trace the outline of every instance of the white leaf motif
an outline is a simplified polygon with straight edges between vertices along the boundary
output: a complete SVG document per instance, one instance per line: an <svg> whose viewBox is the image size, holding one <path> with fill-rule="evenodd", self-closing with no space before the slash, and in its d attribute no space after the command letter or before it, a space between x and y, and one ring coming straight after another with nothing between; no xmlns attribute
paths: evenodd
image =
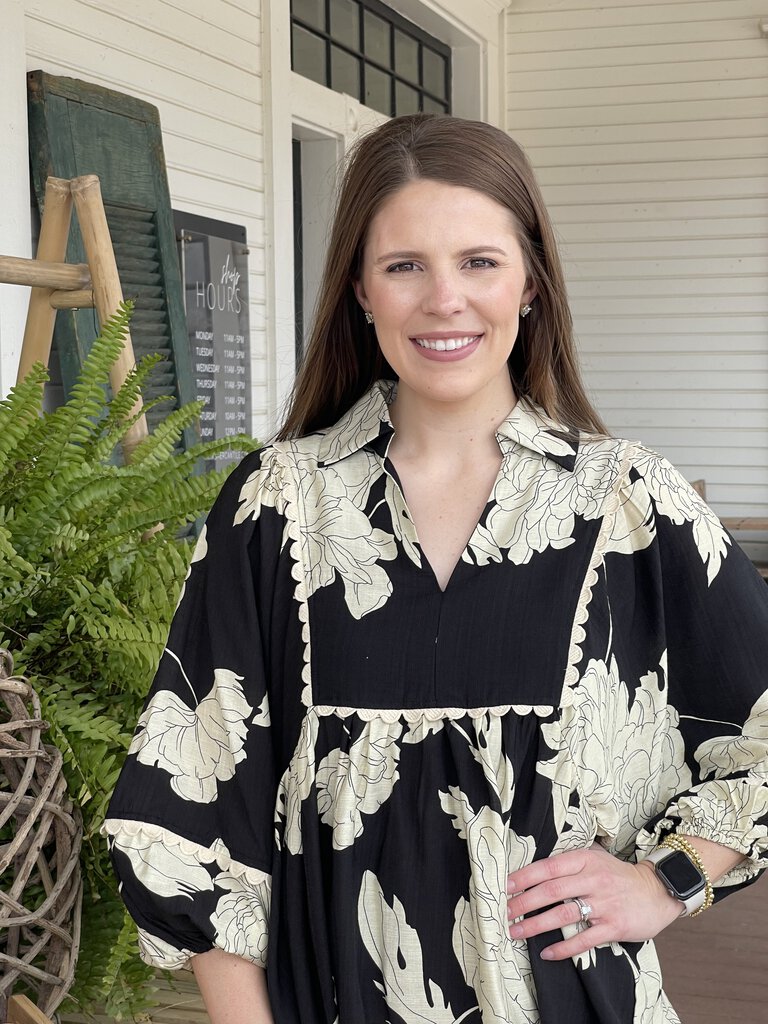
<svg viewBox="0 0 768 1024"><path fill-rule="evenodd" d="M154 894L164 897L174 897L181 896L191 898L196 892L213 891L213 879L196 854L183 852L179 846L168 846L161 837L153 837L142 831L134 833L123 832L114 842L115 847L129 858L134 875L141 884Z"/></svg>
<svg viewBox="0 0 768 1024"><path fill-rule="evenodd" d="M367 951L382 974L384 981L383 989L388 1007L392 1009L408 1024L455 1024L455 1017L441 989L429 978L425 984L422 949L418 934L407 922L403 906L395 895L392 907L387 904L376 874L367 870L363 877L358 902L358 921L361 935Z"/></svg>
<svg viewBox="0 0 768 1024"><path fill-rule="evenodd" d="M740 734L733 736L723 736L715 737L700 744L694 755L700 766L703 779L710 775L718 777L749 768L754 775L768 783L768 690L754 704Z"/></svg>
<svg viewBox="0 0 768 1024"><path fill-rule="evenodd" d="M638 472L642 475L649 493L655 502L657 511L677 526L689 521L692 525L694 541L700 556L707 569L707 580L710 585L717 575L731 543L730 539L718 518L686 480L666 459L649 449L640 446L635 463Z"/></svg>
<svg viewBox="0 0 768 1024"><path fill-rule="evenodd" d="M179 949L171 944L139 927L138 932L138 941L140 957L143 961L151 966L167 970L176 970L186 967L190 958L194 954L188 949Z"/></svg>
<svg viewBox="0 0 768 1024"><path fill-rule="evenodd" d="M333 849L346 849L362 834L364 826L362 815L375 813L390 796L399 777L397 769L400 753L398 741L402 732L402 724L373 720L346 753L339 749L332 750L322 761L317 772L317 804L324 823L333 827Z"/></svg>
<svg viewBox="0 0 768 1024"><path fill-rule="evenodd" d="M468 901L462 898L458 901L454 914L453 947L467 983L476 990L484 1024L506 1024L511 1020L538 1024L539 1016L532 974L525 944L513 942L509 937L506 924L507 905L506 882L508 874L531 862L535 852L535 844L531 836L520 836L505 826L500 815L486 805L467 823L465 828L471 871ZM466 796L461 794L454 800L460 807L470 807Z"/></svg>
<svg viewBox="0 0 768 1024"><path fill-rule="evenodd" d="M266 968L268 940L268 926L271 894L270 883L266 881L253 885L241 877L227 872L220 872L213 880L216 887L226 891L218 900L215 910L210 919L216 933L216 944L227 952L240 956Z"/></svg>
<svg viewBox="0 0 768 1024"><path fill-rule="evenodd" d="M211 803L217 799L219 782L227 781L234 776L236 765L246 758L244 747L247 732L246 719L253 710L246 700L241 684L242 677L227 669L215 669L213 686L207 695L193 710L170 690L158 690L139 719L129 753L136 754L139 763L162 768L171 775L171 789L183 799L201 803Z"/></svg>

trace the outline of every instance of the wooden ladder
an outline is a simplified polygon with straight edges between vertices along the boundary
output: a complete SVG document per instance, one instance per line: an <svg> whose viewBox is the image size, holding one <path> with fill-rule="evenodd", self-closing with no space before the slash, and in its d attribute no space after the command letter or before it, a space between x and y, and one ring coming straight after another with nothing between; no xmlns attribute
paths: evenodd
<svg viewBox="0 0 768 1024"><path fill-rule="evenodd" d="M91 174L71 179L47 178L37 255L34 260L0 255L0 283L32 286L30 300L16 383L25 377L35 362L49 363L56 311L60 309L95 308L101 325L110 318L124 299L98 177ZM118 391L135 364L132 341L128 333L121 353L111 370L110 382L114 394ZM65 259L74 202L87 259L86 264L67 264ZM126 460L148 432L145 415L141 415L126 433L123 444ZM142 403L140 398L134 407L133 416L141 411Z"/></svg>

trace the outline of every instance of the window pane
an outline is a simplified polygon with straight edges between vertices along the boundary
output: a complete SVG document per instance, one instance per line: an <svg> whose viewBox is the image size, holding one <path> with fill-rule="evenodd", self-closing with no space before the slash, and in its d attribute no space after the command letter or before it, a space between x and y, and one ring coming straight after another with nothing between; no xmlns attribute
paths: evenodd
<svg viewBox="0 0 768 1024"><path fill-rule="evenodd" d="M445 98L445 71L446 63L444 57L424 47L422 51L423 71L423 84L424 88L439 98Z"/></svg>
<svg viewBox="0 0 768 1024"><path fill-rule="evenodd" d="M294 24L292 28L293 38L293 70L299 74L311 79L323 85L328 85L326 71L325 41Z"/></svg>
<svg viewBox="0 0 768 1024"><path fill-rule="evenodd" d="M291 7L291 11L292 15L313 26L323 31L325 30L325 5L324 0L292 0Z"/></svg>
<svg viewBox="0 0 768 1024"><path fill-rule="evenodd" d="M391 80L390 76L381 71L366 64L365 69L365 105L389 116L393 115L391 95Z"/></svg>
<svg viewBox="0 0 768 1024"><path fill-rule="evenodd" d="M395 29L395 61L394 66L396 71L401 77L406 78L417 85L419 81L418 74L418 44L416 40Z"/></svg>
<svg viewBox="0 0 768 1024"><path fill-rule="evenodd" d="M360 100L360 60L337 47L331 46L331 87L336 91L346 93Z"/></svg>
<svg viewBox="0 0 768 1024"><path fill-rule="evenodd" d="M396 115L416 113L419 112L419 95L418 91L400 82L396 82L395 91Z"/></svg>
<svg viewBox="0 0 768 1024"><path fill-rule="evenodd" d="M360 9L356 0L331 0L330 9L331 34L333 39L343 43L356 51L360 50Z"/></svg>
<svg viewBox="0 0 768 1024"><path fill-rule="evenodd" d="M440 114L443 114L447 112L446 107L447 105L432 99L425 95L423 98L423 108L424 112Z"/></svg>
<svg viewBox="0 0 768 1024"><path fill-rule="evenodd" d="M366 55L377 62L387 67L391 67L390 25L366 9L364 16L365 50Z"/></svg>

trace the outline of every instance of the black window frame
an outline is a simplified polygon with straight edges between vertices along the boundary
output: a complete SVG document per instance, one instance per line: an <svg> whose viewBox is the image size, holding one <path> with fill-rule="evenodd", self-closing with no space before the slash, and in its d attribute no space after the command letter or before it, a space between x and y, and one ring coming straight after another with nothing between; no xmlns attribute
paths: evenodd
<svg viewBox="0 0 768 1024"><path fill-rule="evenodd" d="M365 104L365 78L367 65L388 76L390 89L390 110L380 112L388 116L396 116L396 83L400 82L418 93L418 109L422 112L425 98L438 105L446 115L451 113L451 48L389 7L380 0L352 0L359 8L359 36L357 49L332 36L330 29L330 12L331 0L323 0L325 29L321 30L294 14L294 4L291 0L290 10L291 32L291 68L295 65L294 54L293 30L294 24L324 42L325 54L325 87L331 88L331 47L335 46L360 61L359 89L356 99ZM365 10L387 22L389 29L390 53L389 66L367 56L365 50ZM418 83L399 73L396 68L395 37L397 29L416 41L418 45ZM438 96L424 86L423 52L425 47L444 59L445 76L443 97Z"/></svg>

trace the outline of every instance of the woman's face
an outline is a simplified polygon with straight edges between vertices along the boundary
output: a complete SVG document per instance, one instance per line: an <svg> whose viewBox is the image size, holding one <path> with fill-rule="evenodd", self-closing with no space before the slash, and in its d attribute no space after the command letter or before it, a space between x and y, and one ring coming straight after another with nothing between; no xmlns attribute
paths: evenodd
<svg viewBox="0 0 768 1024"><path fill-rule="evenodd" d="M518 334L520 308L534 298L535 289L528 286L523 257L509 210L487 196L470 188L421 179L410 182L383 203L370 225L364 248L360 278L355 284L356 295L364 309L374 314L376 335L384 357L406 387L430 400L456 402L486 396L491 400L513 395L506 363Z"/></svg>

